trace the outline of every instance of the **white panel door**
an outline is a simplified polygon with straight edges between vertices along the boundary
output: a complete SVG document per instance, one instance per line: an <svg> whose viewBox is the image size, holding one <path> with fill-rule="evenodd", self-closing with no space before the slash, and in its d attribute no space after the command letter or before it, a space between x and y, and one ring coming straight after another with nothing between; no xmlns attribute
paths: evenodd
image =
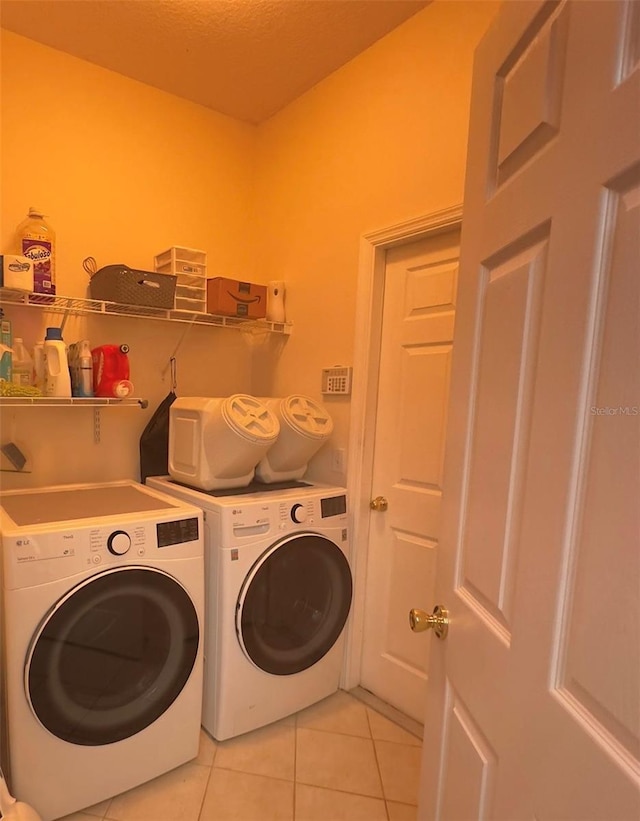
<svg viewBox="0 0 640 821"><path fill-rule="evenodd" d="M389 506L384 510L370 512L369 545L361 685L416 720L423 722L426 697L426 674L431 635L412 636L408 628L407 608L425 590L434 588L439 531L445 434L459 249L458 227L386 251L384 295L372 485L372 497L382 496Z"/></svg>
<svg viewBox="0 0 640 821"><path fill-rule="evenodd" d="M429 611L435 602L449 608L451 620L448 638L431 646L419 817L433 819L529 821L636 821L640 816L640 107L640 3L604 2L506 2L476 54L445 468L442 531L435 599L413 603Z"/></svg>

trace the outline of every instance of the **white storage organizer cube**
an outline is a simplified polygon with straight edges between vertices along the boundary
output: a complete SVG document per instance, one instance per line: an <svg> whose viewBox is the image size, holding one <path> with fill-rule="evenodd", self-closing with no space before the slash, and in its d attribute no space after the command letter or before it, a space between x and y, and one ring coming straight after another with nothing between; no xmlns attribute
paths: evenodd
<svg viewBox="0 0 640 821"><path fill-rule="evenodd" d="M177 276L175 304L176 309L202 313L206 313L207 254L203 251L184 247L174 246L154 257L154 268L156 272L171 274Z"/></svg>
<svg viewBox="0 0 640 821"><path fill-rule="evenodd" d="M309 397L302 395L293 395L283 398L266 398L260 399L276 416L280 426L280 433L277 441L262 458L255 469L255 478L265 483L301 479L307 470L309 460L322 446L333 432L333 421L325 408Z"/></svg>
<svg viewBox="0 0 640 821"><path fill-rule="evenodd" d="M169 472L172 478L187 485L207 491L226 488L245 487L253 479L255 466L277 440L280 428L278 420L274 413L255 397L244 394L236 394L226 398L186 397L176 399L170 408L169 443Z"/></svg>

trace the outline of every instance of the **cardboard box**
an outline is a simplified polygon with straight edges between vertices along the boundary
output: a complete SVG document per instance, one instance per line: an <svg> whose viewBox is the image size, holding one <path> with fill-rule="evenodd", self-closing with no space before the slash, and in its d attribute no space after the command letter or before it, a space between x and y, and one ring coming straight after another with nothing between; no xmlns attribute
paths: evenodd
<svg viewBox="0 0 640 821"><path fill-rule="evenodd" d="M0 255L0 287L32 293L34 289L34 273L33 262L25 256L8 254Z"/></svg>
<svg viewBox="0 0 640 821"><path fill-rule="evenodd" d="M266 314L266 300L267 290L266 286L220 277L207 280L207 313L252 319L264 318Z"/></svg>

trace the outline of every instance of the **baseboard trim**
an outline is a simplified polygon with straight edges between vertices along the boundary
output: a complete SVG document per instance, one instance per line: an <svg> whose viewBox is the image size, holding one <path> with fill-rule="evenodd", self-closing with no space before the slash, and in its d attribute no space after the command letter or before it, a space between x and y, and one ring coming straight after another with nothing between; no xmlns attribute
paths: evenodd
<svg viewBox="0 0 640 821"><path fill-rule="evenodd" d="M413 735L422 740L424 728L422 724L414 720L368 691L358 686L348 691L349 694L366 704Z"/></svg>

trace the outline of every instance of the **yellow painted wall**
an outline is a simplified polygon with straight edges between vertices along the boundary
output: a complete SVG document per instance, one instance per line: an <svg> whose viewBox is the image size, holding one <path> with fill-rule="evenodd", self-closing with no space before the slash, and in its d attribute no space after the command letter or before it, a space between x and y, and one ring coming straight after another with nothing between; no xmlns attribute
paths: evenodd
<svg viewBox="0 0 640 821"><path fill-rule="evenodd" d="M338 363L351 365L354 347L354 322L360 235L462 203L473 50L499 6L498 2L434 2L260 127L256 207L261 276L287 281L287 314L295 321L295 344L288 344L264 391L278 395L297 391L319 397L321 368ZM326 401L335 423L332 446L346 447L348 439L349 400L332 396ZM324 448L312 463L312 474L338 483L345 478L330 471L329 448Z"/></svg>
<svg viewBox="0 0 640 821"><path fill-rule="evenodd" d="M14 229L32 204L47 212L58 235L59 292L74 296L85 296L87 277L80 264L86 256L93 255L101 265L124 262L133 267L153 270L153 256L174 244L208 250L209 275L252 274L252 245L246 241L253 187L256 128L14 34L2 30L2 194L0 246L10 246Z"/></svg>
<svg viewBox="0 0 640 821"><path fill-rule="evenodd" d="M250 213L253 194L256 133L255 128L3 30L2 35L2 165L0 249L11 250L15 228L31 205L44 209L57 233L57 287L60 294L81 297L89 296L82 260L92 254L100 265L119 263L153 271L153 256L174 244L207 250L210 275L253 277ZM93 411L81 408L47 410L26 408L0 411L0 440L17 439L33 452L34 473L28 475L2 474L3 488L138 476L138 439L151 414L170 387L167 362L188 326L157 321L71 318L65 324L64 338L67 343L88 337L93 345L127 342L131 347L130 360L136 395L149 399L149 410L104 410L101 414L101 445L93 444ZM178 388L180 394L227 395L251 390L251 366L254 341L240 332L192 328L178 352ZM28 346L43 338L46 325L59 325L63 316L25 308L6 311Z"/></svg>
<svg viewBox="0 0 640 821"><path fill-rule="evenodd" d="M204 249L209 253L209 275L235 276L260 282L283 278L287 284L287 315L295 324L291 338L252 336L238 332L192 328L178 356L178 394L224 395L246 391L261 395L306 393L320 400L320 368L352 361L359 242L361 234L459 203L462 198L473 49L499 6L495 1L433 3L257 129L7 32L2 32L2 192L0 206L0 247L11 248L13 231L31 204L48 212L58 236L59 293L85 297L87 280L80 262L91 253L100 265L117 262L150 269L154 254L175 243ZM138 476L138 438L152 411L169 389L168 374L163 371L186 326L139 320L69 318L63 331L67 343L88 336L93 344L126 341L131 345L132 376L137 394L150 399L150 410L102 411L102 445L93 444L93 414L88 409L0 411L0 438L25 441L34 454L35 472L28 476L3 475L3 487ZM60 324L60 315L42 316L28 308L10 310L28 345L42 337L44 324ZM348 446L349 399L333 398L326 402L336 424L331 447ZM346 478L329 470L329 448L323 448L311 464L312 477L341 483Z"/></svg>

